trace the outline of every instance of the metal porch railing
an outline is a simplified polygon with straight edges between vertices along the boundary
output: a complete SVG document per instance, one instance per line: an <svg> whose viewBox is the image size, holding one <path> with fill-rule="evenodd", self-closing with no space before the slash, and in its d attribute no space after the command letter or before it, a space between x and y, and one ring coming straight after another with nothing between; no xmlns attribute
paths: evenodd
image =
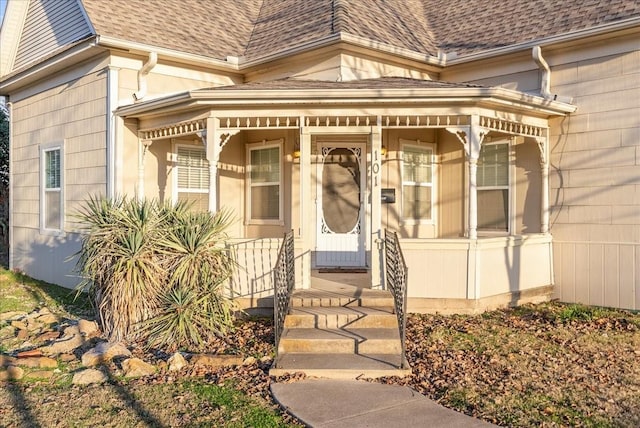
<svg viewBox="0 0 640 428"><path fill-rule="evenodd" d="M406 346L405 342L406 334L407 285L408 277L408 269L404 259L397 235L396 233L385 229L385 260L386 284L394 299L394 307L398 322L402 351L402 359L401 368L406 368Z"/></svg>
<svg viewBox="0 0 640 428"><path fill-rule="evenodd" d="M291 294L294 288L295 280L295 265L294 242L293 231L290 231L285 234L274 269L274 330L276 354L284 325L284 321L289 309L291 298Z"/></svg>

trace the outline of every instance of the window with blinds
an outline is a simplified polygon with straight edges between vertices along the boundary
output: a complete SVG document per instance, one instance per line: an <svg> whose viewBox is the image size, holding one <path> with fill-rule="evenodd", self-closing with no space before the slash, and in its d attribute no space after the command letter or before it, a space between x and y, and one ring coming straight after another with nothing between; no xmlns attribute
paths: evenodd
<svg viewBox="0 0 640 428"><path fill-rule="evenodd" d="M508 231L509 217L509 143L504 141L499 143L487 143L482 146L478 162L477 179L478 225L478 230L495 231Z"/></svg>
<svg viewBox="0 0 640 428"><path fill-rule="evenodd" d="M432 220L433 190L433 173L434 169L433 160L434 155L432 147L426 147L403 145L402 160L402 215L404 220Z"/></svg>
<svg viewBox="0 0 640 428"><path fill-rule="evenodd" d="M280 220L281 214L281 164L280 145L275 145L265 146L261 145L256 147L249 147L249 154L250 164L248 167L249 194L248 203L249 219L253 221L275 221Z"/></svg>
<svg viewBox="0 0 640 428"><path fill-rule="evenodd" d="M206 158L206 153L204 147L192 146L177 146L177 163L176 167L177 171L177 200L180 202L187 202L193 210L204 211L209 210L209 182L210 176L209 163Z"/></svg>
<svg viewBox="0 0 640 428"><path fill-rule="evenodd" d="M63 209L63 168L62 145L48 145L41 148L40 156L41 168L41 175L40 216L41 232L46 233L60 233L63 229L63 220L64 216Z"/></svg>

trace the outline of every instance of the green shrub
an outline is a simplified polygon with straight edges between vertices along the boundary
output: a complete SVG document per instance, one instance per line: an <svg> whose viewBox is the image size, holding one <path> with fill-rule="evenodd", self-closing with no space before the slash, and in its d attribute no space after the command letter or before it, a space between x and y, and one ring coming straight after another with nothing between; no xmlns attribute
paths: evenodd
<svg viewBox="0 0 640 428"><path fill-rule="evenodd" d="M192 213L185 204L168 205L153 201L123 198L109 199L91 198L77 217L86 230L79 255L77 268L86 280L79 287L87 290L92 297L102 329L111 340L146 338L153 343L200 346L209 334L225 334L232 321L232 303L223 293L223 284L231 275L234 263L224 245L226 237L224 232L230 221L230 215L224 211L214 214L206 212Z"/></svg>

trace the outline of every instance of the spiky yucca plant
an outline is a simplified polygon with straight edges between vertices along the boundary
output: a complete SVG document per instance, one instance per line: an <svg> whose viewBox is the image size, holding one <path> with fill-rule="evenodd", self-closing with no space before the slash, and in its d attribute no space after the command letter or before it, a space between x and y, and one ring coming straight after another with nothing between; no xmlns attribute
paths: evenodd
<svg viewBox="0 0 640 428"><path fill-rule="evenodd" d="M173 205L125 198L107 199L91 198L78 216L86 230L79 255L78 270L86 279L81 286L92 294L102 329L111 340L146 338L153 345L168 345L172 347L202 347L211 335L224 335L232 325L234 304L224 293L223 286L232 273L235 264L225 245L226 236L225 231L232 218L227 210L213 214L206 212L191 212L188 205L182 204Z"/></svg>
<svg viewBox="0 0 640 428"><path fill-rule="evenodd" d="M102 329L110 339L117 340L136 336L138 324L156 313L163 284L164 268L158 255L158 244L165 230L161 225L164 221L156 202L117 198L110 200L91 197L78 215L79 221L84 224L87 233L83 235L82 246L79 253L78 270L85 280L80 286L92 295Z"/></svg>
<svg viewBox="0 0 640 428"><path fill-rule="evenodd" d="M146 329L149 335L150 344L172 347L202 347L212 335L224 335L232 327L234 306L233 301L225 295L223 287L226 281L231 275L235 266L234 260L225 245L227 237L225 231L231 221L230 212L223 210L213 215L206 212L185 211L172 212L169 218L170 226L159 245L163 254L163 262L167 276L167 284L171 292L164 294L159 313L148 321Z"/></svg>

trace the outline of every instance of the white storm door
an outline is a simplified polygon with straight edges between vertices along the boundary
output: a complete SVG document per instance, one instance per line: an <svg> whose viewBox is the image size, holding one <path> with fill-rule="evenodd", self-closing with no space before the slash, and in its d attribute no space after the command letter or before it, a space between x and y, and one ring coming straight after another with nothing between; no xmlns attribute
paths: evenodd
<svg viewBox="0 0 640 428"><path fill-rule="evenodd" d="M365 266L364 230L364 205L366 190L365 169L363 164L365 145L356 143L344 144L331 143L320 145L321 157L319 164L317 198L317 226L316 267L361 267Z"/></svg>

